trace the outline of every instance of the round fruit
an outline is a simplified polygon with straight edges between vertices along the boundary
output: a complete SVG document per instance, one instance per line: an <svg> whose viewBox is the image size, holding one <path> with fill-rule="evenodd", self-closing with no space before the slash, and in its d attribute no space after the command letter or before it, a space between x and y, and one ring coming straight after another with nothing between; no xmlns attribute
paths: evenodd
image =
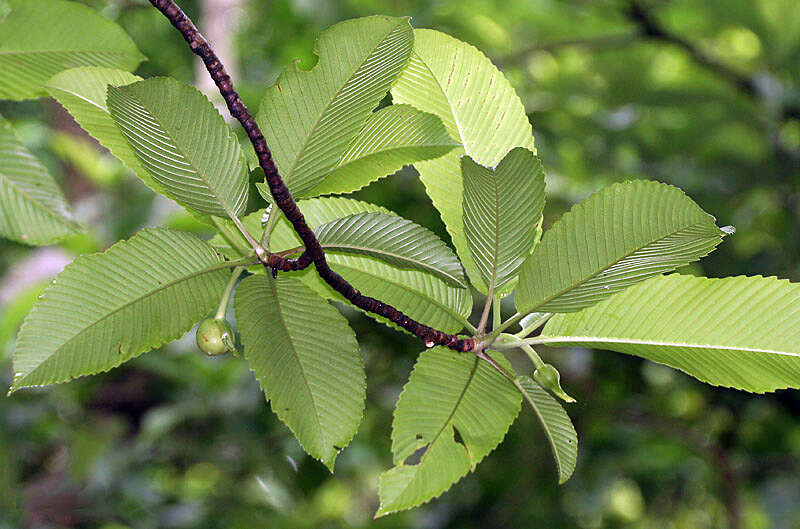
<svg viewBox="0 0 800 529"><path fill-rule="evenodd" d="M196 332L196 342L201 351L210 356L220 355L235 351L234 336L231 325L224 319L217 319L209 318L202 321L199 325Z"/></svg>

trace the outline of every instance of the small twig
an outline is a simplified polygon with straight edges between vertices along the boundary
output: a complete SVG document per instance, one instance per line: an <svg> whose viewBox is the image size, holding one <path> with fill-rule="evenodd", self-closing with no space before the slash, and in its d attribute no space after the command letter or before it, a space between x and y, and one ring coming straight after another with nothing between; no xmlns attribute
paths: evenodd
<svg viewBox="0 0 800 529"><path fill-rule="evenodd" d="M502 316L501 309L502 297L499 293L495 293L493 301L492 313L493 321L493 329L499 327L502 323Z"/></svg>
<svg viewBox="0 0 800 529"><path fill-rule="evenodd" d="M366 311L384 317L423 340L427 348L439 345L461 352L474 351L475 340L471 338L463 339L420 323L393 307L379 300L363 295L342 277L330 268L321 245L305 219L279 173L263 135L236 91L230 78L219 59L192 22L173 0L150 0L151 4L159 10L183 36L193 52L201 58L224 99L230 114L239 121L252 143L274 200L292 226L306 248L306 252L292 263L274 254L261 262L274 270L284 270L284 266L292 270L314 263L319 276L352 304Z"/></svg>
<svg viewBox="0 0 800 529"><path fill-rule="evenodd" d="M489 286L489 287L486 299L479 323L477 329L477 335L480 339L485 333L485 331L488 320L488 315L493 301L494 281L493 279Z"/></svg>

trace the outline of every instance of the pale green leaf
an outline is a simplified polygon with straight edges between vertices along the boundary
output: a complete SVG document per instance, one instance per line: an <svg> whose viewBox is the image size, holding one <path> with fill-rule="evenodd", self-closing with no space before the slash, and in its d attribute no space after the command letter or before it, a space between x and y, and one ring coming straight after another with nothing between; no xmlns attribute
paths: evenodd
<svg viewBox="0 0 800 529"><path fill-rule="evenodd" d="M441 118L447 131L463 146L440 158L414 163L434 205L440 213L473 286L486 293L487 287L474 261L465 237L463 218L463 186L460 159L465 154L484 167L495 167L513 147L522 147L535 152L531 126L522 103L503 74L476 48L440 32L417 29L415 33L414 51L408 65L392 88L393 102L410 104L422 111L432 113Z"/></svg>
<svg viewBox="0 0 800 529"><path fill-rule="evenodd" d="M51 244L77 232L82 228L71 219L68 205L58 185L47 170L25 147L7 120L0 115L0 235L29 245Z"/></svg>
<svg viewBox="0 0 800 529"><path fill-rule="evenodd" d="M154 78L121 87L109 86L107 102L111 115L142 164L164 190L165 194L182 205L199 212L222 217L242 214L246 207L249 181L245 159L240 146L229 127L210 101L197 89L168 78Z"/></svg>
<svg viewBox="0 0 800 529"><path fill-rule="evenodd" d="M340 218L322 225L314 230L320 243L326 251L361 254L371 256L403 268L411 268L432 273L452 285L467 288L461 265L454 253L434 234L425 228L401 217L374 212L367 212Z"/></svg>
<svg viewBox="0 0 800 529"><path fill-rule="evenodd" d="M662 183L641 180L608 186L580 203L555 223L520 269L520 279L515 298L518 312L573 312L593 304L631 285L697 260L711 252L720 242L725 233L715 225L715 219L705 212L679 189Z"/></svg>
<svg viewBox="0 0 800 529"><path fill-rule="evenodd" d="M321 461L332 471L336 455L353 438L364 412L366 383L358 343L345 318L334 308L300 283L287 277L272 278L267 275L249 276L237 288L234 305L245 355L275 413L289 426L308 453Z"/></svg>
<svg viewBox="0 0 800 529"><path fill-rule="evenodd" d="M437 497L469 472L501 442L520 409L521 395L511 382L486 362L471 354L457 353L441 346L422 352L398 401L393 420L392 447L394 467L380 475L380 504L376 517L414 507ZM494 358L510 371L510 367L501 354L493 354ZM418 463L411 461L421 453Z"/></svg>
<svg viewBox="0 0 800 529"><path fill-rule="evenodd" d="M407 61L413 45L413 32L407 18L373 16L339 23L319 35L314 51L320 57L315 67L308 71L301 70L296 63L286 69L264 96L256 118L272 151L277 166L288 187L297 198L308 196L309 191L337 169L348 149L372 116L372 111L376 108ZM365 183L380 175L373 175Z"/></svg>
<svg viewBox="0 0 800 529"><path fill-rule="evenodd" d="M576 432L568 415L559 402L537 383L527 376L518 377L518 382L523 390L523 395L538 417L544 429L552 450L558 470L559 484L566 482L574 471L576 465L578 440Z"/></svg>
<svg viewBox="0 0 800 529"><path fill-rule="evenodd" d="M393 105L373 113L358 135L339 161L335 169L310 191L304 194L308 197L334 193L349 193L357 190L377 179L395 172L404 166L418 161L436 158L446 154L461 144L450 137L439 118L431 114L421 112L407 105Z"/></svg>
<svg viewBox="0 0 800 529"><path fill-rule="evenodd" d="M402 268L369 256L349 254L335 251L325 251L331 267L365 295L384 301L418 321L447 332L456 332L462 329L472 310L472 299L468 289L452 286L435 275L417 270ZM343 217L362 213L379 212L386 215L395 214L376 205L337 196L299 201L298 206L312 230ZM274 252L302 247L302 243L287 220L281 216L272 234L270 248ZM312 265L305 270L290 273L320 295L329 299L347 302L318 276ZM247 215L243 221L252 234L261 234L263 213ZM210 243L228 255L241 256L232 247L231 242L220 236L215 236ZM370 316L384 322L389 321L369 313ZM242 245L243 239L235 237L236 244Z"/></svg>
<svg viewBox="0 0 800 529"><path fill-rule="evenodd" d="M55 74L66 69L84 66L98 66L133 71L144 58L128 35L117 25L88 7L77 2L58 0L9 0L11 10L0 24L0 99L20 100L39 97L47 95L42 85Z"/></svg>
<svg viewBox="0 0 800 529"><path fill-rule="evenodd" d="M46 82L45 88L73 117L80 126L118 158L147 185L157 192L163 194L164 190L145 169L110 115L107 105L107 87L111 85L117 87L127 85L143 79L126 71L97 67L84 67L66 70L59 73Z"/></svg>
<svg viewBox="0 0 800 529"><path fill-rule="evenodd" d="M635 355L682 370L706 383L760 393L787 388L800 388L800 284L774 278L754 277L736 277L716 279L673 274L654 278L626 290L592 307L573 314L557 315L549 321L540 338L540 342L555 346L569 346L580 345Z"/></svg>
<svg viewBox="0 0 800 529"><path fill-rule="evenodd" d="M14 355L14 380L11 390L66 381L76 377L106 371L142 353L180 337L216 306L228 277L227 266L207 243L193 235L175 230L161 228L143 230L129 240L118 243L104 253L82 256L66 267L46 289L20 328Z"/></svg>
<svg viewBox="0 0 800 529"><path fill-rule="evenodd" d="M486 285L494 285L494 292L501 292L506 284L516 277L517 271L534 246L537 224L542 215L545 199L545 188L544 173L540 162L533 153L523 148L515 148L493 169L482 167L466 156L462 160L464 195L463 199L465 236L474 261Z"/></svg>

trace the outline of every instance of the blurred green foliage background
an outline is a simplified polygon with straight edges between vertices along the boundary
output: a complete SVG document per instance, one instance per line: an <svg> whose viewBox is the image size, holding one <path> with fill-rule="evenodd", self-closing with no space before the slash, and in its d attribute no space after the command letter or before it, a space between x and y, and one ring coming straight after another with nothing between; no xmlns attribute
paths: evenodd
<svg viewBox="0 0 800 529"><path fill-rule="evenodd" d="M491 528L800 528L800 392L785 391L763 396L706 386L680 373L630 357L582 349L546 351L547 358L561 369L567 391L580 401L569 407L581 440L576 476L559 488L546 439L527 408L497 451L443 497L420 509L373 521L378 473L390 466L389 438L393 405L422 346L416 341L343 308L360 337L369 385L366 417L354 442L340 456L334 476L304 454L288 430L272 415L244 362L234 358L207 359L194 347L192 335L108 373L0 399L0 528L336 528L340 527ZM712 276L761 274L800 279L800 8L796 0L341 0L210 0L179 2L203 29L222 29L226 57L245 102L254 110L263 91L294 58L311 68L314 37L339 20L376 13L413 16L413 25L438 29L478 46L500 66L515 86L529 114L548 177L547 225L560 216L570 205L610 182L647 177L679 185L723 225L735 224L737 233L694 270ZM56 247L33 249L0 240L0 383L10 383L14 333L45 283L76 255L100 250L146 226L168 224L201 233L205 230L168 201L153 194L81 132L55 101L0 103L0 110L60 180L80 220L91 230ZM144 76L167 75L189 82L206 83L180 35L143 0L85 0L124 27L149 59L137 73ZM382 204L447 236L411 168L356 193L357 197ZM224 17L208 7L227 5Z"/></svg>

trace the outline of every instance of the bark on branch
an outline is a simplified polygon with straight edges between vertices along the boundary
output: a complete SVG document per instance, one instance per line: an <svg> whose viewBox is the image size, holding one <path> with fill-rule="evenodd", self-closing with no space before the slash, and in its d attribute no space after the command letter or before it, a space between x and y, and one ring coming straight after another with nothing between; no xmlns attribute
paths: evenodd
<svg viewBox="0 0 800 529"><path fill-rule="evenodd" d="M263 265L274 270L299 270L314 263L319 276L352 304L364 310L384 317L425 341L426 346L442 345L460 352L474 351L475 341L471 338L463 339L417 322L393 307L376 299L363 295L342 277L330 268L322 248L315 235L305 220L290 192L279 174L263 135L236 91L230 77L219 59L192 22L173 0L150 0L151 4L159 10L181 33L193 52L201 58L206 68L225 101L229 111L241 124L253 145L273 198L304 244L306 250L297 260L291 260L272 254L261 257Z"/></svg>

